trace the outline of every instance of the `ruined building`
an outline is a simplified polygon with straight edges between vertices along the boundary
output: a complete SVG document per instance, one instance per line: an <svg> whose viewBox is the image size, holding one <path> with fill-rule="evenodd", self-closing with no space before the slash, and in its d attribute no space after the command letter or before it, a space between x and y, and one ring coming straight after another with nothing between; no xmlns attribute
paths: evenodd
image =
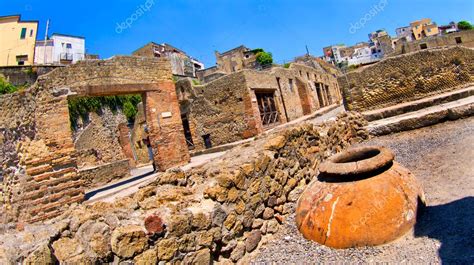
<svg viewBox="0 0 474 265"><path fill-rule="evenodd" d="M174 83L172 79L171 64L167 58L115 57L108 60L81 61L76 64L54 70L46 75L40 76L34 85L23 91L0 96L0 164L0 175L3 183L0 189L0 203L3 210L0 217L7 222L18 220L25 222L35 222L59 215L64 207L72 203L83 201L88 182L78 169L78 163L81 159L75 146L69 120L68 100L72 98L132 94L142 94L147 127L155 162L159 170L163 170L188 163L190 158L186 145Z"/></svg>
<svg viewBox="0 0 474 265"><path fill-rule="evenodd" d="M292 63L289 68L275 67L265 71L261 71L246 69L222 76L203 85L196 85L189 79L178 80L176 87L178 96L180 102L183 125L189 147L195 150L199 150L237 141L255 136L276 126L312 113L324 107L339 103L342 99L336 75L328 73L317 63L317 68L298 63Z"/></svg>
<svg viewBox="0 0 474 265"><path fill-rule="evenodd" d="M234 73L246 69L260 69L264 66L260 66L256 59L257 53L263 51L262 49L250 49L242 45L222 53L215 51L216 62L216 66L210 67L197 72L197 77L204 82L208 82L216 79L224 75Z"/></svg>

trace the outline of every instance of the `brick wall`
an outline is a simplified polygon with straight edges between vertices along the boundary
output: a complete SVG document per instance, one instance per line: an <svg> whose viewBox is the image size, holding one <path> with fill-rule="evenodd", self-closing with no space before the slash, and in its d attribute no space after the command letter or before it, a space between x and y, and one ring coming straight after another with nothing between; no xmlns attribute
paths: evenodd
<svg viewBox="0 0 474 265"><path fill-rule="evenodd" d="M55 70L39 77L35 85L25 91L0 97L0 114L3 146L1 155L3 184L2 193L4 209L1 214L8 214L11 220L17 220L21 222L33 222L50 218L61 213L64 206L83 200L84 182L77 170L77 153L74 146L73 137L69 122L68 97L77 96L92 96L143 93L146 102L145 106L150 137L155 155L154 159L160 169L165 169L188 162L189 156L184 139L175 87L172 81L171 66L167 60L136 57L115 57L109 60L82 61L76 64Z"/></svg>
<svg viewBox="0 0 474 265"><path fill-rule="evenodd" d="M344 92L346 109L360 111L372 110L400 103L419 99L427 96L452 90L458 87L472 82L474 70L474 49L458 47L440 49L427 50L385 59L375 64L359 69L339 78L339 83Z"/></svg>

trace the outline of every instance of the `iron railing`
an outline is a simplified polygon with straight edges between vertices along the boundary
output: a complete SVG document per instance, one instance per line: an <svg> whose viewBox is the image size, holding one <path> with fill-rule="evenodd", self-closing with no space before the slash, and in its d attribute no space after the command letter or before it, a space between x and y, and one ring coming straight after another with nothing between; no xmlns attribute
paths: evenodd
<svg viewBox="0 0 474 265"><path fill-rule="evenodd" d="M278 111L274 111L270 112L264 112L260 114L261 118L262 124L264 127L273 126L279 123L279 115Z"/></svg>

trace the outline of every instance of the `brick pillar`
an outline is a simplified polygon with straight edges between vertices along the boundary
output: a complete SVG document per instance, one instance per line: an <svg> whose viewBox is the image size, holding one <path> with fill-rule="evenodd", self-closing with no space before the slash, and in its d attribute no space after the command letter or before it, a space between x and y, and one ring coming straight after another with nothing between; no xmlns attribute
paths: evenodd
<svg viewBox="0 0 474 265"><path fill-rule="evenodd" d="M37 107L35 115L37 134L33 143L26 153L30 151L36 155L30 155L23 161L28 177L25 181L24 185L23 194L18 196L19 201L22 205L19 220L23 221L34 222L40 221L54 217L61 213L61 208L72 203L84 201L84 184L77 170L74 145L72 139L72 134L69 121L69 114L66 95L53 96L46 92L41 94L48 95L37 99ZM41 155L36 154L35 150L42 149Z"/></svg>
<svg viewBox="0 0 474 265"><path fill-rule="evenodd" d="M154 155L154 161L158 170L163 171L170 168L186 164L190 161L190 155L187 147L183 130L179 105L173 81L160 82L159 90L144 93L144 103L147 126L149 130L149 135Z"/></svg>
<svg viewBox="0 0 474 265"><path fill-rule="evenodd" d="M247 124L247 128L242 134L243 139L252 137L264 132L257 101L255 93L250 90L244 97L245 119Z"/></svg>

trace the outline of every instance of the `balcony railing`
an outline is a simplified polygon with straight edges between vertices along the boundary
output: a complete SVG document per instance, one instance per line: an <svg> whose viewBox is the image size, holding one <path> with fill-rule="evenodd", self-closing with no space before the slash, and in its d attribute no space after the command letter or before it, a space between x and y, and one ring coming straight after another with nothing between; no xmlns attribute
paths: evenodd
<svg viewBox="0 0 474 265"><path fill-rule="evenodd" d="M60 60L63 61L73 61L73 54L71 53L61 53L60 56Z"/></svg>

